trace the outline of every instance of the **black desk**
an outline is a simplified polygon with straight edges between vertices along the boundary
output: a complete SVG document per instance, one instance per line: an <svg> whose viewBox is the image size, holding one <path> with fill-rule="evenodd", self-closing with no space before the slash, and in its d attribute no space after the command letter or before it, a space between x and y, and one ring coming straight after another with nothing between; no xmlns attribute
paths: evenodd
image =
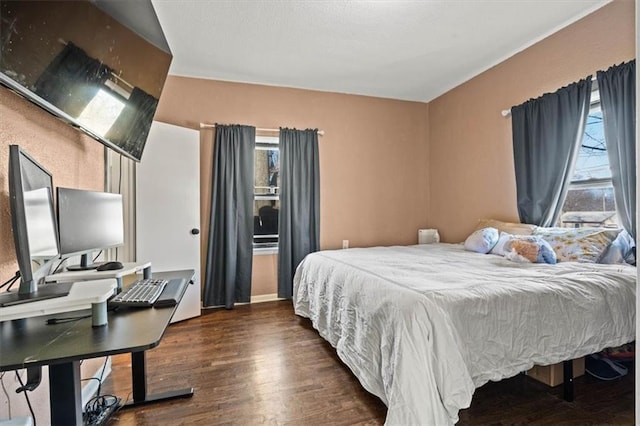
<svg viewBox="0 0 640 426"><path fill-rule="evenodd" d="M169 399L193 396L192 388L151 395L147 394L145 351L158 345L178 305L164 308L121 309L108 313L108 325L101 327L92 327L91 318L47 326L46 319L65 316L81 316L89 311L78 311L64 315L60 314L0 322L0 371L9 371L29 367L49 365L51 420L52 425L82 425L82 413L80 360L131 352L132 360L132 374L133 402L129 405L137 405ZM183 278L188 282L193 278L194 270L186 270L158 273L153 273L153 277L166 279Z"/></svg>

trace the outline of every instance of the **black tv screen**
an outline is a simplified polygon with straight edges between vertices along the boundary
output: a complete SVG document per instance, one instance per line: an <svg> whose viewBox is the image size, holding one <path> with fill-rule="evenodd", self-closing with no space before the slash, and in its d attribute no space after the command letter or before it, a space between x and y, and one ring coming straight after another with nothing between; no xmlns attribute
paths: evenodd
<svg viewBox="0 0 640 426"><path fill-rule="evenodd" d="M172 56L150 0L49 1L0 0L0 83L118 152L136 161L140 161L149 131L168 72Z"/></svg>

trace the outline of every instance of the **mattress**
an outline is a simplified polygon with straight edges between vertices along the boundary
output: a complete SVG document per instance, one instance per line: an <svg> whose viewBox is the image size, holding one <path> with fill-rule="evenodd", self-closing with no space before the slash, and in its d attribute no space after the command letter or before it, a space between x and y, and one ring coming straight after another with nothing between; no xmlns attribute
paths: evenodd
<svg viewBox="0 0 640 426"><path fill-rule="evenodd" d="M553 265L512 262L500 256L465 251L462 245L441 243L415 246L379 247L318 252L308 255L298 267L294 279L293 303L296 314L310 319L314 328L335 348L339 357L352 371L366 390L378 396L388 407L386 424L452 424L457 422L459 410L469 407L475 389L489 381L497 381L530 369L534 364L547 365L597 352L607 347L620 345L635 340L635 308L636 268L625 265L608 265L566 262Z"/></svg>

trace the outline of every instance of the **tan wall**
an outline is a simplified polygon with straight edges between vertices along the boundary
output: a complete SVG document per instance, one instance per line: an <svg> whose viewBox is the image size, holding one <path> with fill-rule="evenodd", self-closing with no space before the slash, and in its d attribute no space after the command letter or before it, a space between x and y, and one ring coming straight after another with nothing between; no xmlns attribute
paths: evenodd
<svg viewBox="0 0 640 426"><path fill-rule="evenodd" d="M267 295L271 295L277 292L277 278L278 260L276 255L255 255L253 259L252 288L252 296Z"/></svg>
<svg viewBox="0 0 640 426"><path fill-rule="evenodd" d="M349 239L351 247L364 246L417 243L417 229L427 224L428 194L428 104L313 91L216 81L170 76L160 99L156 120L191 128L198 128L200 122L232 124L246 124L264 128L275 128L282 126L301 128L318 128L325 131L325 136L320 137L321 224L321 249L341 248L343 239ZM206 221L209 216L212 148L213 130L203 130L201 134L201 176L203 235L207 235ZM253 275L261 276L262 272L258 270ZM274 288L265 292L276 293Z"/></svg>
<svg viewBox="0 0 640 426"><path fill-rule="evenodd" d="M4 281L13 275L17 269L10 218L8 184L8 161L9 145L18 144L53 175L53 185L92 190L104 190L104 150L103 145L67 125L3 87L0 88L0 238L0 279Z"/></svg>
<svg viewBox="0 0 640 426"><path fill-rule="evenodd" d="M610 66L635 57L634 4L633 0L617 0L570 26L547 38L434 100L429 105L430 192L428 224L439 229L443 241L462 241L470 232L479 218L492 217L518 221L510 119L501 117L501 111L571 83Z"/></svg>

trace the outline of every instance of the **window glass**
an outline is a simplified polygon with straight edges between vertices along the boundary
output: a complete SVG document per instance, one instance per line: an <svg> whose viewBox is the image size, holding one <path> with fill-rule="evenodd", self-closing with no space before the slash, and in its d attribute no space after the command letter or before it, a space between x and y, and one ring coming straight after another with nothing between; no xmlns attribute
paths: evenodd
<svg viewBox="0 0 640 426"><path fill-rule="evenodd" d="M597 179L611 179L611 173L606 148L602 116L602 112L598 106L592 109L588 116L584 135L574 170L574 175L572 181L576 182Z"/></svg>
<svg viewBox="0 0 640 426"><path fill-rule="evenodd" d="M258 137L257 135L254 162L254 248L277 248L278 242L279 194L279 160L278 137Z"/></svg>
<svg viewBox="0 0 640 426"><path fill-rule="evenodd" d="M590 111L587 120L585 131L574 169L574 173L559 222L557 226L573 227L594 226L618 227L618 220L616 212L611 175L606 147L601 109L599 103L599 94L596 88L592 94Z"/></svg>

